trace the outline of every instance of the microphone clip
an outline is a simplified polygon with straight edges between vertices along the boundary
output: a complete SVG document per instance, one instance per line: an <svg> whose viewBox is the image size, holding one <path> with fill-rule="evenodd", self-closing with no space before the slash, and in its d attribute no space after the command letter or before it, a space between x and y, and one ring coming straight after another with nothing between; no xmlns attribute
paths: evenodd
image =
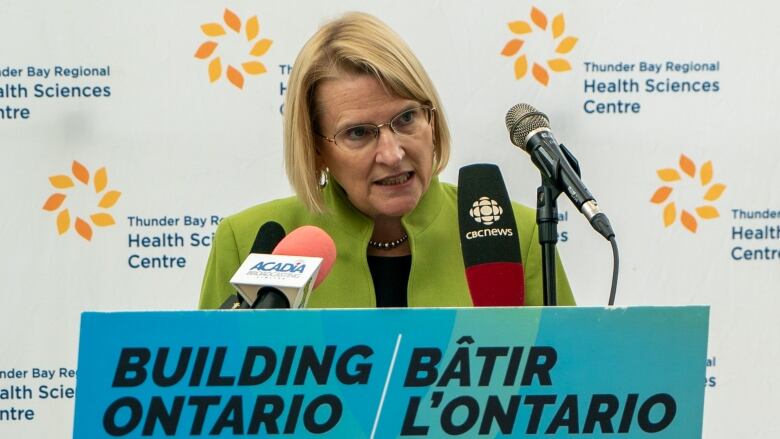
<svg viewBox="0 0 780 439"><path fill-rule="evenodd" d="M570 151L566 148L564 144L560 143L559 146L565 158L578 177L581 177L581 173L580 168L578 161Z"/></svg>

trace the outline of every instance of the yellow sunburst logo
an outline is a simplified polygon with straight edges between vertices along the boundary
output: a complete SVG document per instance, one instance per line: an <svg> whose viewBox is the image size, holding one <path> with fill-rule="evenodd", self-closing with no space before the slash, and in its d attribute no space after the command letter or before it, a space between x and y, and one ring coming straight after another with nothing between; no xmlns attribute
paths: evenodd
<svg viewBox="0 0 780 439"><path fill-rule="evenodd" d="M266 54L272 45L272 40L265 38L258 39L260 28L257 16L253 16L246 21L242 35L242 21L236 14L229 9L225 9L223 16L224 24L215 22L200 25L202 31L207 37L215 39L201 43L194 56L199 59L210 59L208 66L209 81L213 83L220 79L224 73L230 83L239 89L243 89L244 83L244 76L243 72L249 75L260 75L267 72L266 66L257 59ZM240 69L229 63L224 70L222 57L218 53L219 40L230 37L234 38L238 37L242 41L246 38L247 58L240 62ZM225 26L232 32L228 33Z"/></svg>
<svg viewBox="0 0 780 439"><path fill-rule="evenodd" d="M550 75L547 68L558 73L571 70L571 64L561 56L571 52L579 39L573 36L564 36L565 28L565 19L562 13L555 16L550 25L552 41L556 43L555 50L556 55L541 64L528 59L528 55L521 52L526 40L536 33L546 34L548 27L548 19L545 13L533 6L530 13L530 22L522 20L514 21L508 23L509 30L516 35L522 35L524 39L514 38L505 44L501 54L507 57L514 57L519 53L521 54L514 60L514 72L516 80L524 78L528 71L529 63L531 67L531 74L540 85L547 86L550 80ZM542 64L546 64L546 69Z"/></svg>
<svg viewBox="0 0 780 439"><path fill-rule="evenodd" d="M679 168L666 168L657 170L657 175L663 183L652 196L650 201L655 204L663 204L663 222L665 227L671 226L678 218L678 210L680 211L679 220L683 227L692 233L696 233L698 226L698 219L709 220L720 216L718 209L714 206L707 203L717 201L721 196L726 188L725 184L713 183L713 166L711 161L705 162L698 171L698 184L697 180L697 166L692 160L681 153L679 160ZM694 184L696 189L700 188L703 194L701 198L701 204L691 209L677 205L673 196L674 185ZM687 180L683 180L683 175L687 176Z"/></svg>
<svg viewBox="0 0 780 439"><path fill-rule="evenodd" d="M73 214L66 204L68 194L77 189L90 187L90 172L84 165L74 160L71 167L72 176L64 174L50 176L49 180L54 189L61 192L56 192L49 196L43 206L43 210L52 212L57 211L56 224L58 234L63 235L73 226L77 234L87 241L91 241L93 234L93 225L99 227L107 227L116 224L113 217L110 213L97 209L110 209L116 204L122 192L114 190L107 190L108 182L108 176L105 166L98 169L92 178L91 187L98 198L97 204L94 212L83 218L77 214ZM71 216L75 216L75 221L71 221ZM82 183L78 188L76 182Z"/></svg>

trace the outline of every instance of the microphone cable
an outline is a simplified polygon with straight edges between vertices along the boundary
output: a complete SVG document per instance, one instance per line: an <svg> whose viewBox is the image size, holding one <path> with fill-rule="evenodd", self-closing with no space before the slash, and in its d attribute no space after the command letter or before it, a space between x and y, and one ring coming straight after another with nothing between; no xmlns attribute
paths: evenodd
<svg viewBox="0 0 780 439"><path fill-rule="evenodd" d="M613 258L613 268L611 285L609 298L608 302L608 306L613 306L615 301L617 284L619 268L619 256L618 249L615 236L613 234L609 239L612 248Z"/></svg>

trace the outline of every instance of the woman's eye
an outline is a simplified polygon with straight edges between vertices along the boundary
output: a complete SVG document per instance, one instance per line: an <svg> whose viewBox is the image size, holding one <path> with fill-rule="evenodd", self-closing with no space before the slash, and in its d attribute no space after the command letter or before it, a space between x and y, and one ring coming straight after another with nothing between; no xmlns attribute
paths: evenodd
<svg viewBox="0 0 780 439"><path fill-rule="evenodd" d="M346 137L351 140L357 140L361 139L365 137L369 134L369 130L364 126L356 126L358 127L353 127L346 130L345 133Z"/></svg>
<svg viewBox="0 0 780 439"><path fill-rule="evenodd" d="M412 123L415 119L416 115L416 110L410 110L398 115L395 122L403 125Z"/></svg>

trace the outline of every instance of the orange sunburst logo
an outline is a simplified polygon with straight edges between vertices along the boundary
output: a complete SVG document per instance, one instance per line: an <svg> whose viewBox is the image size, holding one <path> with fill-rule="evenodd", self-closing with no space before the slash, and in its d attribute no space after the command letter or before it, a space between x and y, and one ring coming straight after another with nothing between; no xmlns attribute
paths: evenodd
<svg viewBox="0 0 780 439"><path fill-rule="evenodd" d="M75 221L71 221L72 212L66 206L67 193L62 193L77 188L74 180L80 183L82 187L90 187L90 171L79 162L74 160L71 167L72 175L63 174L50 176L49 180L54 189L62 192L56 192L49 196L43 206L43 210L53 212L59 210L56 219L56 225L59 236L65 233L71 228L71 223L77 234L87 241L91 241L93 234L92 225L99 227L106 227L116 224L113 217L109 212L99 211L89 214L84 220L81 216L75 215ZM114 206L122 193L115 190L106 190L108 183L108 176L105 166L97 170L92 178L92 186L99 199L97 203L97 209L108 209Z"/></svg>
<svg viewBox="0 0 780 439"><path fill-rule="evenodd" d="M561 56L571 52L579 39L573 36L564 36L566 22L562 13L555 16L550 25L551 34L553 42L557 43L555 50L556 54L554 58L547 59L545 63L550 70L558 73L572 70L569 62ZM508 22L509 31L517 35L522 35L526 38L535 32L546 33L548 26L548 17L536 7L532 7L530 14L530 23L523 20ZM515 59L514 66L514 72L516 80L524 78L528 71L529 64L531 64L531 72L536 81L544 86L548 85L550 78L548 70L541 64L528 59L528 55L522 54ZM514 38L505 44L501 54L507 57L513 57L521 52L526 40Z"/></svg>
<svg viewBox="0 0 780 439"><path fill-rule="evenodd" d="M696 233L698 226L698 218L704 220L714 219L720 216L718 209L707 203L718 200L726 188L725 184L717 183L712 183L713 177L713 166L711 161L705 162L698 171L698 183L696 183L697 175L697 166L692 160L681 153L679 160L679 171L675 168L666 168L657 170L657 174L664 184L655 191L650 201L656 204L664 204L663 215L664 226L669 228L677 219L678 208L680 212L679 219L683 227L692 233ZM672 196L674 189L672 185L683 183L683 175L687 175L689 183L700 185L703 191L702 203L693 209L693 214L688 209L677 205Z"/></svg>
<svg viewBox="0 0 780 439"><path fill-rule="evenodd" d="M222 78L223 70L229 82L239 89L243 89L244 83L244 75L242 71L249 75L260 75L267 72L266 66L256 59L264 55L271 48L272 40L264 38L255 41L259 35L260 27L257 16L253 16L246 21L244 28L244 35L246 39L248 49L247 54L252 57L240 63L240 69L229 63L224 70L222 58L216 53L219 45L217 41L211 40L201 43L194 56L199 59L210 59L208 66L209 81L213 83ZM207 37L217 39L225 38L229 35L241 38L242 32L242 23L240 18L229 9L225 9L223 16L224 25L220 23L208 23L201 25L201 30ZM226 27L233 32L228 35Z"/></svg>

